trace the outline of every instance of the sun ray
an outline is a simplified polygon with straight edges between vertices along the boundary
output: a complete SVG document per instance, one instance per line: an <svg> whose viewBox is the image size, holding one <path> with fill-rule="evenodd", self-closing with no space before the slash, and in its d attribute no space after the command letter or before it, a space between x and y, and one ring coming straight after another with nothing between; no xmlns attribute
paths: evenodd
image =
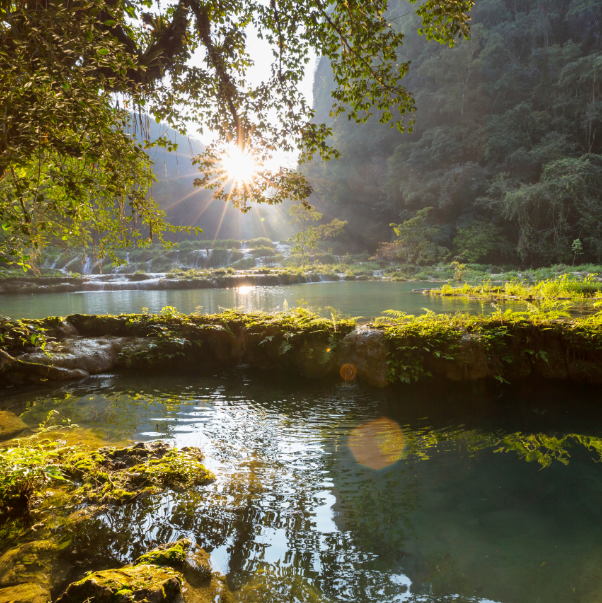
<svg viewBox="0 0 602 603"><path fill-rule="evenodd" d="M240 185L252 180L256 173L258 168L256 161L250 153L246 152L235 145L233 145L225 151L221 161L222 168L233 181L233 186L238 188Z"/></svg>

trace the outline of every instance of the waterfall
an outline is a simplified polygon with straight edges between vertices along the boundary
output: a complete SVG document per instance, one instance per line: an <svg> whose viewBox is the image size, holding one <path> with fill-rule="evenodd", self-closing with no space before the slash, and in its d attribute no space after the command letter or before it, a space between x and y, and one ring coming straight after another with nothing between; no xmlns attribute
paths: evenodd
<svg viewBox="0 0 602 603"><path fill-rule="evenodd" d="M87 275L91 274L92 260L91 256L87 255L83 257L82 274Z"/></svg>
<svg viewBox="0 0 602 603"><path fill-rule="evenodd" d="M66 274L69 272L68 267L79 259L79 256L76 255L76 256L67 262L60 270Z"/></svg>

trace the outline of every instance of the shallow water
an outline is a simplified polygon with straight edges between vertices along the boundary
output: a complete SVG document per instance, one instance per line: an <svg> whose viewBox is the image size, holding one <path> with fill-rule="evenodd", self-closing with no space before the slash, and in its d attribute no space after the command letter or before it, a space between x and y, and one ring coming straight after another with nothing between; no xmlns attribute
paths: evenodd
<svg viewBox="0 0 602 603"><path fill-rule="evenodd" d="M593 602L602 590L602 416L595 390L529 382L520 387L426 386L379 390L335 382L312 382L242 372L205 377L108 376L91 378L66 388L5 396L0 407L21 411L26 422L36 426L51 410L58 410L57 422L68 418L106 438L148 440L163 438L179 445L201 446L218 481L184 493L170 493L111 510L81 526L73 541L81 572L126 563L153 545L188 536L211 553L213 566L224 574L241 601L396 602L400 601Z"/></svg>
<svg viewBox="0 0 602 603"><path fill-rule="evenodd" d="M48 316L66 316L74 313L99 314L138 313L146 306L151 313L158 312L165 306L175 306L180 312L193 313L200 305L202 313L215 313L224 308L238 308L269 311L283 308L285 302L290 307L297 306L301 300L314 307L332 306L346 315L361 316L370 320L381 315L383 310L391 309L404 311L409 314L420 314L425 312L425 308L437 312L453 312L490 313L493 309L491 303L459 298L453 299L419 294L411 289L434 287L432 283L344 281L297 285L245 287L230 289L209 289L154 291L147 290L29 295L10 295L0 296L0 314L13 318L42 318ZM514 303L511 307L524 310L525 304Z"/></svg>

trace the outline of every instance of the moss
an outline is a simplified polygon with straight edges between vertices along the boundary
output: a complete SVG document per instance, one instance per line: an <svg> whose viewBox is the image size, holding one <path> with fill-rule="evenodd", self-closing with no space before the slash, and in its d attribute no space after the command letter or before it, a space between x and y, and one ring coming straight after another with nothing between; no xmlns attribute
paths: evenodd
<svg viewBox="0 0 602 603"><path fill-rule="evenodd" d="M59 461L60 467L66 476L79 482L79 486L75 493L78 497L89 502L101 503L124 504L136 498L156 493L168 487L180 489L211 482L215 476L201 464L202 454L197 448L172 449L168 444L156 443L147 445L141 444L125 448L103 448L97 451L88 452L79 450L73 452L65 451Z"/></svg>
<svg viewBox="0 0 602 603"><path fill-rule="evenodd" d="M70 585L57 601L57 603L84 603L89 600L98 603L115 603L132 600L142 603L170 603L178 599L180 594L183 580L181 574L172 568L149 565L138 565L89 573L85 578Z"/></svg>
<svg viewBox="0 0 602 603"><path fill-rule="evenodd" d="M186 559L187 555L187 550L191 544L184 541L178 541L165 548L158 548L143 555L136 561L136 564L153 564L163 566L177 567L182 565Z"/></svg>

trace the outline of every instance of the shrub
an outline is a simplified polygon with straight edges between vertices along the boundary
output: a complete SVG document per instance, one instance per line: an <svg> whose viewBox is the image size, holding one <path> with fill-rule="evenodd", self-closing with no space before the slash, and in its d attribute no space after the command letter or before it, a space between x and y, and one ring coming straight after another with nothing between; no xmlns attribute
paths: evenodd
<svg viewBox="0 0 602 603"><path fill-rule="evenodd" d="M256 262L253 257L244 258L239 260L232 264L232 267L241 270L254 268L256 266Z"/></svg>
<svg viewBox="0 0 602 603"><path fill-rule="evenodd" d="M269 247L274 248L275 244L266 237L255 238L247 241L246 242L247 247L253 248L262 247Z"/></svg>

